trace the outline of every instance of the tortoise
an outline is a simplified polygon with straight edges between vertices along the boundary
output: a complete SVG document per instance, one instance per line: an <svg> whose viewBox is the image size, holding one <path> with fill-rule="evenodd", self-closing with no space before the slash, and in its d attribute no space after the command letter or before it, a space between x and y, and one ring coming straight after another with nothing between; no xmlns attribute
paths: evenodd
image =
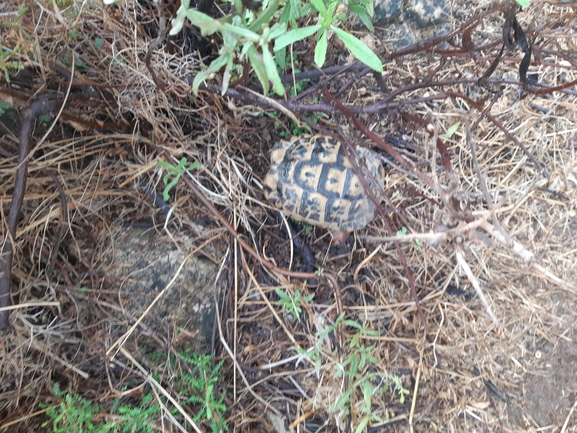
<svg viewBox="0 0 577 433"><path fill-rule="evenodd" d="M344 145L331 137L322 135L304 135L281 141L271 151L271 167L264 181L264 191L266 199L285 214L298 221L328 229L333 233L333 242L338 242L346 238L348 232L365 227L374 217L375 205L364 190L363 185L354 170L351 161L345 152ZM375 152L359 146L356 151L371 176L365 176L366 184L375 192L375 180L382 187L384 174L380 161Z"/></svg>

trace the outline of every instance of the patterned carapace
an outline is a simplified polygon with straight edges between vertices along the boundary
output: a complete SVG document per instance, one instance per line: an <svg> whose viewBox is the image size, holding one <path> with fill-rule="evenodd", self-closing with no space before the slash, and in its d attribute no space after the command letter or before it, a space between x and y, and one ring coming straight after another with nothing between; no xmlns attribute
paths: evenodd
<svg viewBox="0 0 577 433"><path fill-rule="evenodd" d="M366 193L359 178L355 172L342 144L330 137L317 135L304 135L279 142L271 152L271 168L265 179L265 197L275 206L294 219L336 231L347 232L365 227L374 218L375 206ZM377 155L368 149L359 147L355 150L359 156L359 167L364 166L371 175L365 177L366 182L374 192L379 191L371 181L371 176L377 181L382 184L383 170Z"/></svg>

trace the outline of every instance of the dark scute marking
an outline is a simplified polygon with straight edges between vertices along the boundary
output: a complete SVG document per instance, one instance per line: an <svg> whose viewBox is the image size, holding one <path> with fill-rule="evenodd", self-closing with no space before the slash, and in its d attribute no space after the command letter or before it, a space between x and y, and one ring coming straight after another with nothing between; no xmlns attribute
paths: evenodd
<svg viewBox="0 0 577 433"><path fill-rule="evenodd" d="M308 219L316 221L320 221L321 209L321 204L318 197L316 193L303 192L301 200L301 206L299 212L299 214Z"/></svg>
<svg viewBox="0 0 577 433"><path fill-rule="evenodd" d="M293 164L292 165L290 161L283 160L279 165L277 170L278 174L279 182L290 182L289 178Z"/></svg>
<svg viewBox="0 0 577 433"><path fill-rule="evenodd" d="M304 219L305 217L308 222L320 222L321 220L321 216L319 212L315 211L311 211L309 210L305 216L304 214Z"/></svg>
<svg viewBox="0 0 577 433"><path fill-rule="evenodd" d="M374 204L368 198L366 199L357 201L352 203L349 213L349 217L346 221L353 230L359 229L364 227L373 219L375 208Z"/></svg>
<svg viewBox="0 0 577 433"><path fill-rule="evenodd" d="M351 220L357 219L359 215L363 212L362 201L356 201L354 202L353 202L350 209L349 216Z"/></svg>
<svg viewBox="0 0 577 433"><path fill-rule="evenodd" d="M265 186L265 195L268 201L274 206L278 208L282 208L282 203L280 199L280 186L277 185L276 189L272 190L269 186Z"/></svg>
<svg viewBox="0 0 577 433"><path fill-rule="evenodd" d="M353 169L347 169L346 176L345 187L342 193L342 198L352 201L358 200L366 196L364 189L360 180L356 174Z"/></svg>
<svg viewBox="0 0 577 433"><path fill-rule="evenodd" d="M345 150L345 146L341 144L339 149L338 152L337 157L336 164L341 165L346 168L350 166L351 166L350 160L346 154Z"/></svg>
<svg viewBox="0 0 577 433"><path fill-rule="evenodd" d="M325 222L336 222L338 223L347 219L346 210L346 202L339 198L333 198L328 201L325 211Z"/></svg>
<svg viewBox="0 0 577 433"><path fill-rule="evenodd" d="M308 150L307 146L304 144L296 144L290 152L290 158L297 160L302 160L306 154Z"/></svg>
<svg viewBox="0 0 577 433"><path fill-rule="evenodd" d="M299 213L297 209L296 209L298 193L299 191L297 188L288 186L285 185L281 192L281 195L283 198L282 202L285 209L291 212Z"/></svg>
<svg viewBox="0 0 577 433"><path fill-rule="evenodd" d="M333 175L336 170L340 171L342 176L345 176L347 169L338 165L332 164L323 164L321 174L319 180L318 192L324 196L328 199L336 199L342 197L342 191L336 191L330 187L339 183L339 180L332 175L331 174L332 171Z"/></svg>
<svg viewBox="0 0 577 433"><path fill-rule="evenodd" d="M333 156L335 147L337 144L333 142L333 143L323 140L317 139L314 144L311 155L311 160L317 162L317 161L324 162L335 162Z"/></svg>
<svg viewBox="0 0 577 433"><path fill-rule="evenodd" d="M321 168L321 163L312 163L307 161L303 161L296 164L295 170L294 183L300 187L305 191L316 191L317 187L314 181L315 181L318 172Z"/></svg>
<svg viewBox="0 0 577 433"><path fill-rule="evenodd" d="M335 143L335 141L328 137L320 136L314 136L314 141L313 146L318 147L319 147L326 143L333 144Z"/></svg>

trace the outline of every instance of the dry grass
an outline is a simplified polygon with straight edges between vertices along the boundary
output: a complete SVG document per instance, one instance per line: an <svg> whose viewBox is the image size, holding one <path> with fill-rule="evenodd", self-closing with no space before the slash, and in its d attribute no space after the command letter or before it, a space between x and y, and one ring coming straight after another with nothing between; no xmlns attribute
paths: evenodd
<svg viewBox="0 0 577 433"><path fill-rule="evenodd" d="M577 283L577 114L575 90L520 98L520 86L504 83L490 113L543 165L542 169L490 122L462 100L450 97L413 104L409 100L449 91L465 93L477 100L495 95L475 85L417 89L402 95L407 111L429 120L449 149L461 207L474 211L475 221L458 225L441 202L439 191L390 166L385 184L387 217L394 231L407 227L407 234L394 237L404 251L402 260L380 217L349 241L348 248L340 253L329 250L329 238L322 229L300 234L312 250L318 267L338 277L346 319L362 325L363 335L355 344L350 339L361 332L350 323L331 332L338 314L334 288L321 278L319 288L265 270L213 221L219 222L181 181L176 188L168 213L156 205L146 186L163 189L159 160L177 161L184 155L202 165L189 176L254 248L279 266L297 268L304 260L261 197L260 182L268 167L268 151L281 130L291 130L291 120L268 109L206 92L191 96L188 82L197 70L198 56L155 49L150 62L164 89L158 89L143 59L158 26L153 10L132 2L104 9L76 2L57 10L54 3L33 4L18 25L1 29L0 40L5 48L26 48L12 59L24 62L26 69L0 88L0 96L20 108L38 90L67 96L68 80L47 59L70 65L73 56L86 65L80 70L62 66L81 84L91 83L93 94L81 86L71 88L69 105L30 159L28 182L17 233L13 273L15 306L11 314L12 330L1 338L0 427L25 432L45 419L37 404L58 402L49 392L56 381L100 405L126 394L136 399L150 388L166 404L179 407L184 418L157 420L158 430L209 431L206 424L192 422L190 410L176 402L170 382L172 371L162 371L147 358L152 351L178 352L195 331L174 319L146 322L155 312L152 298L175 285L185 258L176 263L166 285L149 297L149 312L140 317L124 307L122 284L110 277L119 234L132 223L152 221L153 242L173 243L185 256L196 248L219 266L215 354L224 364L228 425L241 432L282 431L283 422L299 431L345 431L364 417L362 383L380 390L372 398L372 416L383 418L381 431L520 432L577 432L577 353L575 338ZM518 16L523 25L540 30L541 64L530 66L542 83L557 85L577 79L574 66L546 50L571 53L576 44L574 12L569 7L540 3ZM386 79L393 90L422 80L434 72L437 80L480 77L491 61L457 55L440 67L437 58L417 53L386 65ZM448 184L434 141L425 130L391 113L362 118L379 135L392 131L416 146L407 154L438 186ZM17 126L2 131L0 171L3 240L7 242L5 218L11 199L18 143ZM355 106L366 106L382 99L368 76L353 85L339 100ZM61 221L60 200L52 173L64 187L69 222L54 273L46 272ZM299 320L276 303L276 289L315 297L303 304ZM493 12L474 35L476 46L500 39L501 16ZM410 292L403 259L412 272L429 333L427 339ZM505 58L493 76L517 81L518 53ZM345 378L353 356L364 351L374 359L362 374ZM351 389L351 418L333 405ZM458 27L469 9L456 2L453 26ZM463 124L451 138L442 136L458 120ZM481 181L485 182L495 208L489 210ZM336 89L351 78L341 75L329 83ZM0 12L15 12L19 4L10 0ZM393 382L409 391L403 403ZM34 137L41 137L48 126L40 123ZM466 137L465 124L473 125L469 142ZM496 56L499 46L482 55Z"/></svg>

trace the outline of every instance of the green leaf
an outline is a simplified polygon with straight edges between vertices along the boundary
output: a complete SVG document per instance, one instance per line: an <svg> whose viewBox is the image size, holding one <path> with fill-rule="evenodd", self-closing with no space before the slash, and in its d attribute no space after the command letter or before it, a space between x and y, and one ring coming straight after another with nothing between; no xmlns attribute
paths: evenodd
<svg viewBox="0 0 577 433"><path fill-rule="evenodd" d="M350 10L356 14L365 13L366 11L366 7L358 4L349 4L348 6Z"/></svg>
<svg viewBox="0 0 577 433"><path fill-rule="evenodd" d="M231 56L227 56L229 57L224 70L222 82L222 90L221 94L223 95L225 94L227 89L230 82L232 69L233 69L233 57Z"/></svg>
<svg viewBox="0 0 577 433"><path fill-rule="evenodd" d="M269 83L266 68L264 64L263 58L251 42L247 50L249 61L255 72L259 81L263 87L263 94L266 95L269 93Z"/></svg>
<svg viewBox="0 0 577 433"><path fill-rule="evenodd" d="M259 42L261 38L260 35L248 29L242 28L244 27L239 27L229 23L222 23L222 28L232 32L241 36L255 43ZM219 21L213 20L217 22Z"/></svg>
<svg viewBox="0 0 577 433"><path fill-rule="evenodd" d="M293 22L302 17L302 13L301 4L300 0L290 0L289 5L290 3L290 20Z"/></svg>
<svg viewBox="0 0 577 433"><path fill-rule="evenodd" d="M4 114L8 109L12 108L12 104L10 104L1 100L0 101L0 117L4 115Z"/></svg>
<svg viewBox="0 0 577 433"><path fill-rule="evenodd" d="M369 0L365 2L364 1L365 6L367 9L367 14L371 17L375 16L374 15L374 4L373 0Z"/></svg>
<svg viewBox="0 0 577 433"><path fill-rule="evenodd" d="M220 53L221 54L225 52L233 52L237 47L239 40L239 35L227 30L221 32L223 39L223 44L221 48Z"/></svg>
<svg viewBox="0 0 577 433"><path fill-rule="evenodd" d="M268 79L272 82L275 92L280 96L284 95L284 88L280 79L273 56L270 52L267 45L263 44L261 47L263 51L263 58L266 71Z"/></svg>
<svg viewBox="0 0 577 433"><path fill-rule="evenodd" d="M374 27L372 22L369 16L366 12L362 12L364 13L359 13L358 16L363 25L370 31L372 32L374 31Z"/></svg>
<svg viewBox="0 0 577 433"><path fill-rule="evenodd" d="M342 12L339 12L335 17L335 19L339 21L341 24L345 24L346 22L346 13Z"/></svg>
<svg viewBox="0 0 577 433"><path fill-rule="evenodd" d="M317 11L321 14L323 18L326 18L327 14L327 10L324 4L323 0L311 0L311 2Z"/></svg>
<svg viewBox="0 0 577 433"><path fill-rule="evenodd" d="M516 0L519 5L524 8L528 8L530 3L529 0Z"/></svg>
<svg viewBox="0 0 577 433"><path fill-rule="evenodd" d="M303 297L302 300L306 303L311 302L315 295L314 293L311 294Z"/></svg>
<svg viewBox="0 0 577 433"><path fill-rule="evenodd" d="M270 22L275 12L277 11L278 7L279 0L271 0L268 5L266 9L262 11L258 18L249 26L249 30L259 32L265 26Z"/></svg>
<svg viewBox="0 0 577 433"><path fill-rule="evenodd" d="M279 68L280 66L281 70L283 70L288 66L290 65L290 60L287 56L287 52L286 54L287 49L288 48L284 47L279 50L274 52L274 54L275 60Z"/></svg>
<svg viewBox="0 0 577 433"><path fill-rule="evenodd" d="M223 28L223 23L214 19L208 15L193 9L189 9L186 13L186 17L188 18L191 23L200 29L203 36L211 35L216 32Z"/></svg>
<svg viewBox="0 0 577 433"><path fill-rule="evenodd" d="M355 433L362 433L368 424L370 420L370 416L367 415L361 419L361 421L355 430Z"/></svg>
<svg viewBox="0 0 577 433"><path fill-rule="evenodd" d="M105 41L101 38L95 38L93 42L95 47L99 49L103 46L104 42Z"/></svg>
<svg viewBox="0 0 577 433"><path fill-rule="evenodd" d="M277 38L275 40L274 50L275 52L293 43L306 38L310 36L315 33L323 27L319 24L291 30L281 35Z"/></svg>
<svg viewBox="0 0 577 433"><path fill-rule="evenodd" d="M360 324L353 320L348 319L344 322L346 326L356 328L354 329L362 330L363 328Z"/></svg>
<svg viewBox="0 0 577 433"><path fill-rule="evenodd" d="M280 299L277 302L278 305L282 304L284 300L284 302L289 302L291 301L291 297L283 290L277 289L275 289L275 292Z"/></svg>
<svg viewBox="0 0 577 433"><path fill-rule="evenodd" d="M277 23L271 27L270 31L268 36L270 41L277 38L284 34L286 34L287 30L287 25L283 23Z"/></svg>
<svg viewBox="0 0 577 433"><path fill-rule="evenodd" d="M291 14L292 7L291 3L286 3L285 7L282 10L282 12L279 18L279 23L287 24L291 23L296 26L294 18L293 20L292 18L292 12Z"/></svg>
<svg viewBox="0 0 577 433"><path fill-rule="evenodd" d="M459 128L461 124L461 122L457 122L449 127L445 134L444 134L446 138L451 138L453 135Z"/></svg>
<svg viewBox="0 0 577 433"><path fill-rule="evenodd" d="M254 42L259 42L261 36L249 29L231 24L227 22L222 22L213 18L208 15L193 9L191 9L186 12L186 16L190 22L201 30L201 34L204 36L212 35L216 32L222 32L223 30L227 30L238 35ZM175 30L174 26L171 34Z"/></svg>
<svg viewBox="0 0 577 433"><path fill-rule="evenodd" d="M367 47L364 43L354 36L348 33L343 30L331 25L330 27L355 57L375 71L382 73L383 71L383 67L382 63L376 54Z"/></svg>
<svg viewBox="0 0 577 433"><path fill-rule="evenodd" d="M237 15L241 15L243 11L243 7L242 2L241 0L235 0L233 1L235 8L235 12L236 10Z"/></svg>
<svg viewBox="0 0 577 433"><path fill-rule="evenodd" d="M227 53L222 55L216 59L212 62L207 70L202 72L198 73L193 81L193 92L197 95L200 84L210 77L213 73L217 73L220 69L228 63L231 58L231 55Z"/></svg>
<svg viewBox="0 0 577 433"><path fill-rule="evenodd" d="M328 43L328 31L324 30L315 48L314 61L318 68L322 68L325 62Z"/></svg>
<svg viewBox="0 0 577 433"><path fill-rule="evenodd" d="M329 5L327 9L327 13L325 17L325 21L326 21L325 25L327 26L331 24L332 24L334 15L334 13L338 5L339 4L335 1L329 3Z"/></svg>

